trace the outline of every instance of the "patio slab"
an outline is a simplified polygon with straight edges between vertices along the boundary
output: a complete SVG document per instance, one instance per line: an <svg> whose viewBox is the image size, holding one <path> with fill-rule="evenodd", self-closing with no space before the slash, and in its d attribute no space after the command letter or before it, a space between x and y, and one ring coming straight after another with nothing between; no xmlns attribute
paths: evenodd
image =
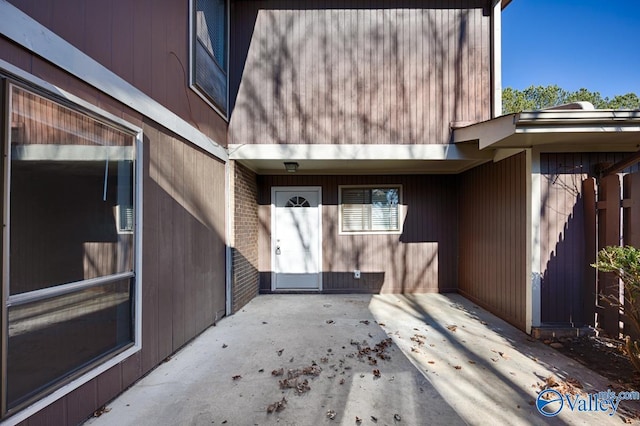
<svg viewBox="0 0 640 426"><path fill-rule="evenodd" d="M239 312L210 328L108 405L105 414L87 421L86 425L261 425L376 424L380 425L473 424L621 424L623 410L638 409L637 402L622 401L617 414L572 411L566 404L557 416L547 419L536 410L535 401L541 383L551 375L559 382L573 377L584 386L584 392L601 392L611 387L608 380L523 333L457 294L391 295L260 295Z"/></svg>

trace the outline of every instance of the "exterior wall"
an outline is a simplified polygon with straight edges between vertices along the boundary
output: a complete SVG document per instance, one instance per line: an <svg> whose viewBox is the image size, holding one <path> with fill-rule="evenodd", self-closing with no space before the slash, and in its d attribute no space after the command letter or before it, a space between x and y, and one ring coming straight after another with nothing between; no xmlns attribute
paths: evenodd
<svg viewBox="0 0 640 426"><path fill-rule="evenodd" d="M4 60L82 99L143 129L143 176L138 177L143 187L142 327L142 350L25 420L23 424L48 424L54 419L57 424L77 424L133 383L202 331L222 317L225 311L225 210L225 165L167 130L160 125L55 67L0 37L0 51ZM225 122L212 120L216 128L215 134L225 134ZM30 3L37 9L53 10L50 5Z"/></svg>
<svg viewBox="0 0 640 426"><path fill-rule="evenodd" d="M456 2L368 1L291 2L282 0L264 1L233 1L230 72L230 94L233 111L230 126L230 144L249 144L315 143L322 144L445 144L450 142L451 122L477 122L490 118L491 103L490 82L490 18L483 9L488 1L462 0Z"/></svg>
<svg viewBox="0 0 640 426"><path fill-rule="evenodd" d="M194 92L188 87L189 71L189 2L181 1L161 0L157 1L147 0L138 1L118 0L94 3L81 0L31 1L9 0L12 4L89 56L169 109L220 144L226 146L226 122Z"/></svg>
<svg viewBox="0 0 640 426"><path fill-rule="evenodd" d="M258 197L260 229L259 249L260 289L263 293L271 290L271 252L270 237L271 215L271 186L321 186L322 190L323 252L322 266L323 291L329 293L381 293L392 293L451 292L457 290L457 177L445 175L353 176L258 176L259 192ZM402 234L374 235L339 235L339 224L338 185L363 185L402 184L401 198L404 212ZM353 279L353 269L361 269L361 279Z"/></svg>
<svg viewBox="0 0 640 426"><path fill-rule="evenodd" d="M231 187L232 197L231 204L233 208L233 228L234 232L232 246L232 309L235 313L258 294L259 286L258 257L258 240L259 226L257 201L258 197L257 176L250 170L236 162L232 162L233 180Z"/></svg>
<svg viewBox="0 0 640 426"><path fill-rule="evenodd" d="M459 209L460 224L459 261L459 289L460 293L514 325L524 330L526 318L526 298L525 289L528 284L527 267L526 208L527 204L526 179L526 158L524 152L495 163L488 163L462 174L460 182Z"/></svg>
<svg viewBox="0 0 640 426"><path fill-rule="evenodd" d="M588 274L595 274L594 270L588 266L586 248L591 246L585 239L585 211L582 181L590 176L594 176L594 165L604 163L616 163L629 154L625 153L541 153L540 158L540 169L542 177L541 196L540 229L542 274L541 287L541 323L546 324L571 325L579 326L589 324L593 325L593 319L586 316L583 309L584 285ZM640 171L640 166L636 165L624 172Z"/></svg>

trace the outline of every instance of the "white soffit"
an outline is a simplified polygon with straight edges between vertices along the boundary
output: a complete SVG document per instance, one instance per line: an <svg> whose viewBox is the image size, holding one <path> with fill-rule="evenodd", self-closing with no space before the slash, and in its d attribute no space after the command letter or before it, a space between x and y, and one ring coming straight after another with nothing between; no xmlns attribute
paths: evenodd
<svg viewBox="0 0 640 426"><path fill-rule="evenodd" d="M558 149L608 151L636 151L640 146L640 111L620 110L594 110L590 111L580 110L546 110L508 115L454 130L454 143L478 141L479 149L516 148L536 148L558 150Z"/></svg>
<svg viewBox="0 0 640 426"><path fill-rule="evenodd" d="M224 148L171 111L57 35L5 0L0 0L0 34L5 37L103 92L113 98L146 116L190 142L224 161L228 160L227 152Z"/></svg>
<svg viewBox="0 0 640 426"><path fill-rule="evenodd" d="M368 173L388 174L393 173L458 173L477 165L492 160L492 152L479 152L475 146L438 145L434 144L422 145L397 145L363 144L338 145L326 144L245 144L229 146L229 158L240 162L258 173L268 174L273 173L284 173L284 161L297 161L300 166L297 173L304 174L330 173L334 174L353 173L357 174Z"/></svg>

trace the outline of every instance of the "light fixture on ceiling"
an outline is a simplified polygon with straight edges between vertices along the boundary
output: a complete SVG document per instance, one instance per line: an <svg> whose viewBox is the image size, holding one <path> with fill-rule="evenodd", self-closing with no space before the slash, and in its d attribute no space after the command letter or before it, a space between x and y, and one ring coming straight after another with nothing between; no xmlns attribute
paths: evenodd
<svg viewBox="0 0 640 426"><path fill-rule="evenodd" d="M295 173L297 170L299 166L300 165L296 162L284 162L285 169L290 173Z"/></svg>

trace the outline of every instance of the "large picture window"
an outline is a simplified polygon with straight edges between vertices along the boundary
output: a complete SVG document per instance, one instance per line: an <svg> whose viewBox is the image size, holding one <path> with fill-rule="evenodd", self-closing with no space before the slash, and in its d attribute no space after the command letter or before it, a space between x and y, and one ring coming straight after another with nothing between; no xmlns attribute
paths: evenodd
<svg viewBox="0 0 640 426"><path fill-rule="evenodd" d="M58 387L87 368L134 345L135 214L135 134L107 122L99 120L71 106L67 106L15 85L7 85L9 100L8 123L10 127L9 141L4 143L6 157L5 173L8 207L5 228L6 265L4 289L6 307L3 320L6 345L2 375L5 385L3 406L10 410Z"/></svg>
<svg viewBox="0 0 640 426"><path fill-rule="evenodd" d="M192 84L216 106L223 114L227 114L227 33L226 0L192 0Z"/></svg>
<svg viewBox="0 0 640 426"><path fill-rule="evenodd" d="M340 231L344 233L395 233L400 232L400 214L399 210L400 200L400 186L383 187L340 187Z"/></svg>

